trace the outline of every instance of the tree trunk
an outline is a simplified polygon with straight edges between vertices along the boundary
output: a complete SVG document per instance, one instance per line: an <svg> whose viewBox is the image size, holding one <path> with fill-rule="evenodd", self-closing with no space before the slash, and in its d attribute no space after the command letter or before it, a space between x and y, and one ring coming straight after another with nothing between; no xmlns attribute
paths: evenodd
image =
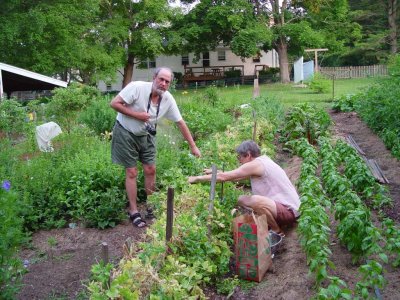
<svg viewBox="0 0 400 300"><path fill-rule="evenodd" d="M128 54L128 58L124 68L123 80L122 87L123 88L132 81L133 72L134 62L134 57L132 54Z"/></svg>
<svg viewBox="0 0 400 300"><path fill-rule="evenodd" d="M391 54L393 54L397 53L397 27L396 23L397 15L397 0L389 0L388 3L388 16L389 32L390 30L389 36L390 50Z"/></svg>
<svg viewBox="0 0 400 300"><path fill-rule="evenodd" d="M276 50L278 53L279 59L280 75L281 83L288 83L290 82L289 69L288 57L287 48L287 43L281 38L278 42L276 46Z"/></svg>

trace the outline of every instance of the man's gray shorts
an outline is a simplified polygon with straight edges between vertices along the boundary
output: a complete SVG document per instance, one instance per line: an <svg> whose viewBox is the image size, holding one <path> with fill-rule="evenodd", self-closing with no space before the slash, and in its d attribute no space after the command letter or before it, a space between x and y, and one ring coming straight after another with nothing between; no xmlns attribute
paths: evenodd
<svg viewBox="0 0 400 300"><path fill-rule="evenodd" d="M149 134L141 136L137 136L123 128L117 120L114 126L113 130L112 139L111 154L112 162L123 166L127 168L137 167L137 161L139 161L143 164L147 164L151 165L155 164L156 150L155 137Z"/></svg>

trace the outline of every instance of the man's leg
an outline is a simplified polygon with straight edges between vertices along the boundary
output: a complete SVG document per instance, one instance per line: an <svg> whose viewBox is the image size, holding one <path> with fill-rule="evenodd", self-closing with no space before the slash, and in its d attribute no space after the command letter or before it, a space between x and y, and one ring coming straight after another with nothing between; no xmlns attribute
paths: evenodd
<svg viewBox="0 0 400 300"><path fill-rule="evenodd" d="M269 224L270 229L280 234L282 231L278 224L276 220L277 216L277 208L274 200L262 196L256 195L247 196L249 195L243 195L239 197L238 202L239 205L252 209L260 215L265 214L267 218L268 226Z"/></svg>
<svg viewBox="0 0 400 300"><path fill-rule="evenodd" d="M138 212L137 203L137 176L138 172L136 167L132 167L134 168L126 168L126 172L125 185L128 198L129 202L129 214L132 215Z"/></svg>
<svg viewBox="0 0 400 300"><path fill-rule="evenodd" d="M143 164L144 178L145 187L146 195L149 196L155 191L156 171L156 166L153 164ZM154 218L152 207L150 207L146 202L147 207L147 211L146 218L150 218L148 219Z"/></svg>
<svg viewBox="0 0 400 300"><path fill-rule="evenodd" d="M138 168L135 167L131 168L127 168L126 171L126 177L125 184L128 197L129 201L129 216L134 226L141 228L146 226L146 222L142 219L141 215L138 211L137 204L137 169Z"/></svg>

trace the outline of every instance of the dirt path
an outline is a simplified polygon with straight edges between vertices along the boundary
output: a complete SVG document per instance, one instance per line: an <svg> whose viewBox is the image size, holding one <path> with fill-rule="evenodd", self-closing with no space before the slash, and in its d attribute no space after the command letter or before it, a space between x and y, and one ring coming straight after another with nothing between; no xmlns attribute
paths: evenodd
<svg viewBox="0 0 400 300"><path fill-rule="evenodd" d="M140 240L143 230L134 228L127 222L112 229L102 230L80 228L43 231L34 234L32 242L32 248L22 251L21 256L30 262L27 268L29 272L23 278L24 287L18 295L18 299L85 299L82 293L91 265L101 259L101 243L106 242L109 246L109 256L112 261L117 262L122 255L123 244L127 239ZM296 230L292 228L286 232L286 236L279 250L274 257L274 272L268 272L263 281L250 291L237 291L231 299L241 300L248 299L308 299L314 295L312 287L314 282L308 275L308 268L305 255L299 244L299 240ZM375 159L390 182L389 187L394 204L393 208L385 210L387 214L399 223L400 219L400 162L393 158L380 140L363 124L355 113L330 113L335 124L334 131L335 135L344 137L351 134L358 144L364 151L367 157ZM339 243L333 233L331 239L332 259L337 268L335 274L352 285L358 281L357 267L351 265L351 258L347 251ZM382 299L400 299L400 271L388 268L388 273L384 275L389 281L388 285L382 293ZM279 162L285 169L291 179L295 182L299 173L301 162L295 158L288 159L283 156L278 158ZM226 299L210 292L210 299Z"/></svg>

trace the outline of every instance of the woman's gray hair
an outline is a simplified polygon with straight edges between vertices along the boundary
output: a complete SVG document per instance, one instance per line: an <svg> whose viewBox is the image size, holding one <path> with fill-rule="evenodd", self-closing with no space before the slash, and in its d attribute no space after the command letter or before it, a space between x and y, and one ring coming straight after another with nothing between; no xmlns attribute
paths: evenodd
<svg viewBox="0 0 400 300"><path fill-rule="evenodd" d="M250 140L247 140L243 142L236 148L236 152L241 156L244 156L248 154L249 152L252 157L257 157L261 155L261 152L259 147L254 141Z"/></svg>
<svg viewBox="0 0 400 300"><path fill-rule="evenodd" d="M172 82L174 78L174 74L172 70L173 69L168 68L170 67L166 67L162 66L164 67L159 67L155 69L154 73L154 77L156 77L159 73L162 70L166 70L170 72L171 76L171 82Z"/></svg>

